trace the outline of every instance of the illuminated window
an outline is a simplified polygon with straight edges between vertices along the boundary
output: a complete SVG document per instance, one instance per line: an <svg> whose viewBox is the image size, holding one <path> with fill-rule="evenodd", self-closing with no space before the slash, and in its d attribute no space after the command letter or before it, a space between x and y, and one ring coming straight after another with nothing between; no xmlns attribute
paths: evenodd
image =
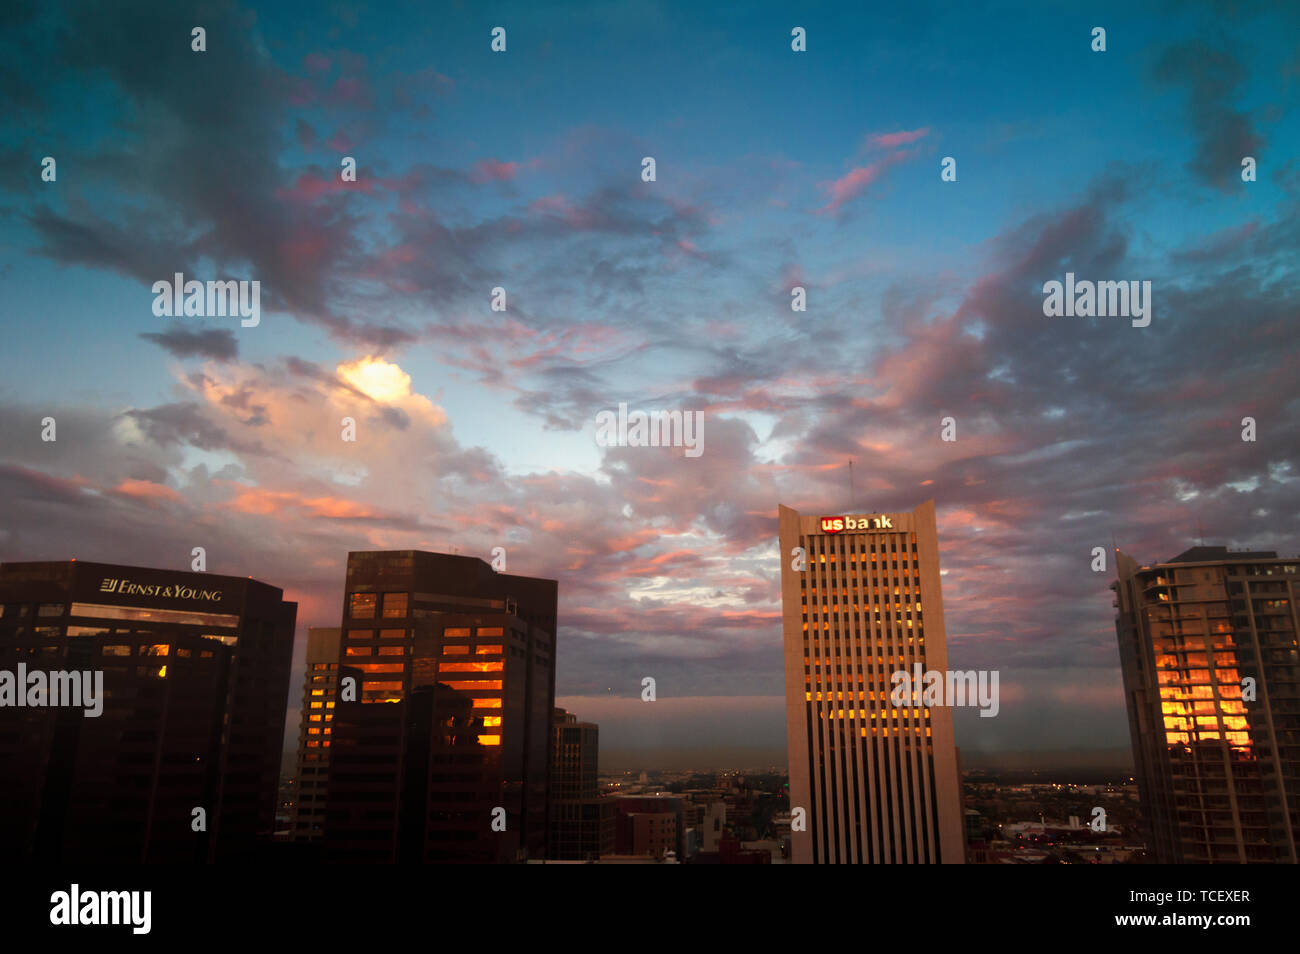
<svg viewBox="0 0 1300 954"><path fill-rule="evenodd" d="M446 628L444 631L444 638L450 638L469 637L471 631L467 628Z"/></svg>
<svg viewBox="0 0 1300 954"><path fill-rule="evenodd" d="M403 639L407 636L407 631L403 629L384 629L379 631L379 639Z"/></svg>
<svg viewBox="0 0 1300 954"><path fill-rule="evenodd" d="M383 656L400 655L404 655L406 651L405 647L401 646L380 646L378 649L378 655Z"/></svg>
<svg viewBox="0 0 1300 954"><path fill-rule="evenodd" d="M481 691L502 690L502 680L448 680L443 683L455 691Z"/></svg>
<svg viewBox="0 0 1300 954"><path fill-rule="evenodd" d="M403 618L407 616L408 610L408 593L386 593L383 599L383 618Z"/></svg>
<svg viewBox="0 0 1300 954"><path fill-rule="evenodd" d="M347 635L349 640L369 640L375 638L375 631L371 629L349 629Z"/></svg>
<svg viewBox="0 0 1300 954"><path fill-rule="evenodd" d="M490 746L499 746L501 743L501 736L498 734L478 734L478 741L481 745Z"/></svg>
<svg viewBox="0 0 1300 954"><path fill-rule="evenodd" d="M500 637L504 636L504 630L500 627L494 628L479 628L476 634L480 637Z"/></svg>
<svg viewBox="0 0 1300 954"><path fill-rule="evenodd" d="M168 656L170 652L170 648L169 644L153 644L155 645L142 646L140 650L140 655L145 656Z"/></svg>
<svg viewBox="0 0 1300 954"><path fill-rule="evenodd" d="M111 628L96 626L68 626L66 629L66 635L70 637L81 636L85 636L108 635L112 632Z"/></svg>
<svg viewBox="0 0 1300 954"><path fill-rule="evenodd" d="M500 727L501 723L501 716L484 716L481 721L484 727Z"/></svg>
<svg viewBox="0 0 1300 954"><path fill-rule="evenodd" d="M127 645L104 645L101 649L101 655L108 656L127 656L131 655L131 646Z"/></svg>
<svg viewBox="0 0 1300 954"><path fill-rule="evenodd" d="M350 617L356 619L375 619L377 600L377 594L353 593L350 598Z"/></svg>
<svg viewBox="0 0 1300 954"><path fill-rule="evenodd" d="M354 668L366 673L401 673L405 668L403 663L355 663Z"/></svg>
<svg viewBox="0 0 1300 954"><path fill-rule="evenodd" d="M240 623L238 616L233 615L138 607L77 603L73 603L71 611L72 616L152 622L164 622L234 628Z"/></svg>
<svg viewBox="0 0 1300 954"><path fill-rule="evenodd" d="M493 709L498 709L502 708L502 700L498 698L472 698L472 704L473 708Z"/></svg>
<svg viewBox="0 0 1300 954"><path fill-rule="evenodd" d="M348 646L345 650L345 656L369 656L373 654L373 648L368 646L357 647L353 646Z"/></svg>
<svg viewBox="0 0 1300 954"><path fill-rule="evenodd" d="M443 654L448 656L453 655L468 655L469 651L468 645L448 645L443 647Z"/></svg>
<svg viewBox="0 0 1300 954"><path fill-rule="evenodd" d="M438 672L459 672L463 673L474 672L501 672L504 667L504 661L494 662L441 662L438 667Z"/></svg>
<svg viewBox="0 0 1300 954"><path fill-rule="evenodd" d="M475 651L475 655L484 655L499 654L503 652L503 646L499 644L480 644Z"/></svg>
<svg viewBox="0 0 1300 954"><path fill-rule="evenodd" d="M369 691L390 691L402 689L402 681L367 681L364 688Z"/></svg>

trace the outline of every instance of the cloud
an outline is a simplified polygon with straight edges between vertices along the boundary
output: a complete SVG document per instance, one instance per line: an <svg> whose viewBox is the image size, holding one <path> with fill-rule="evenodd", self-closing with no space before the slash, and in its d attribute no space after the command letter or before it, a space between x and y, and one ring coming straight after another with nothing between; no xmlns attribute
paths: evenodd
<svg viewBox="0 0 1300 954"><path fill-rule="evenodd" d="M909 131L901 131L885 134L876 134L869 137L868 141L870 145L879 148L890 149L912 144L929 134L929 127L923 127Z"/></svg>
<svg viewBox="0 0 1300 954"><path fill-rule="evenodd" d="M178 358L200 357L224 362L236 359L238 355L238 340L230 329L218 329L198 331L189 331L182 329L174 329L163 333L141 333L139 337L157 344Z"/></svg>
<svg viewBox="0 0 1300 954"><path fill-rule="evenodd" d="M1171 45L1161 55L1154 69L1155 78L1163 84L1184 87L1186 91L1188 123L1197 147L1187 163L1188 170L1204 183L1225 191L1240 182L1241 160L1247 156L1258 157L1265 144L1249 114L1232 106L1234 99L1247 78L1247 69L1227 48L1212 46L1202 39Z"/></svg>

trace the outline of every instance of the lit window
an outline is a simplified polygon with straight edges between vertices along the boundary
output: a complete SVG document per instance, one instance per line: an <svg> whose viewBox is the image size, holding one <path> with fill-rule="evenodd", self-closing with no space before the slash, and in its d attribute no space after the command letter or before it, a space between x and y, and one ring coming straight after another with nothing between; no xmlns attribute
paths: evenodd
<svg viewBox="0 0 1300 954"><path fill-rule="evenodd" d="M443 662L439 664L438 672L459 672L463 673L476 672L501 672L504 667L504 661L494 662Z"/></svg>
<svg viewBox="0 0 1300 954"><path fill-rule="evenodd" d="M356 619L371 619L375 618L377 599L377 594L353 593L350 598L350 617Z"/></svg>

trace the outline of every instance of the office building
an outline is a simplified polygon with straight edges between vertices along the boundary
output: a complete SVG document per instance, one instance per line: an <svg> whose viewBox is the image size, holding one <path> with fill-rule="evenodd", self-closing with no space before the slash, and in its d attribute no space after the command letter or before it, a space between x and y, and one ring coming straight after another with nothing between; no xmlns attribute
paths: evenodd
<svg viewBox="0 0 1300 954"><path fill-rule="evenodd" d="M1300 828L1300 660L1297 655L1297 559L1279 559L1273 551L1231 551L1224 547L1196 546L1166 562L1145 566L1117 550L1116 627L1140 798L1150 825L1150 847L1157 863L1297 863L1296 836Z"/></svg>
<svg viewBox="0 0 1300 954"><path fill-rule="evenodd" d="M28 671L102 673L102 713L96 717L70 706L0 706L0 851L10 858L58 862L126 863L231 860L251 857L270 841L274 826L296 608L278 588L246 578L74 561L0 564L0 672Z"/></svg>
<svg viewBox="0 0 1300 954"><path fill-rule="evenodd" d="M598 752L599 730L596 724L579 721L564 709L556 709L554 713L551 779L551 832L549 842L549 857L558 860L593 860L614 851L616 807L612 798L600 798L598 784Z"/></svg>
<svg viewBox="0 0 1300 954"><path fill-rule="evenodd" d="M339 683L331 737L325 830L326 858L344 862L445 862L496 863L546 857L557 597L556 581L500 574L477 558L413 551L349 553L338 673Z"/></svg>
<svg viewBox="0 0 1300 954"><path fill-rule="evenodd" d="M964 857L961 805L951 710L945 706L926 706L918 694L909 705L895 706L890 700L895 672L948 671L934 506L932 500L910 512L866 515L805 516L782 505L779 515L791 811L805 810L806 830L792 830L793 863L963 863Z"/></svg>
<svg viewBox="0 0 1300 954"><path fill-rule="evenodd" d="M311 627L308 631L300 724L299 731L290 837L293 841L316 841L323 835L333 718L336 705L338 672L342 630L338 628Z"/></svg>

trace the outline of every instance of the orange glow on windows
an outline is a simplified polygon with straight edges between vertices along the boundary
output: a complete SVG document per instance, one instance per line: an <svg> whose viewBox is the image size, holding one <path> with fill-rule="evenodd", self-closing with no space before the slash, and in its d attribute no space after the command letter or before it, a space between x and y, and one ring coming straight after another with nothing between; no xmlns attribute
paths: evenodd
<svg viewBox="0 0 1300 954"><path fill-rule="evenodd" d="M499 727L501 724L501 716L487 716L482 718L482 723L484 727Z"/></svg>
<svg viewBox="0 0 1300 954"><path fill-rule="evenodd" d="M469 662L439 663L438 672L502 672L504 667L504 662L499 661L495 662Z"/></svg>
<svg viewBox="0 0 1300 954"><path fill-rule="evenodd" d="M499 746L501 743L501 736L498 734L478 734L478 741L481 745L490 746Z"/></svg>
<svg viewBox="0 0 1300 954"><path fill-rule="evenodd" d="M443 655L468 655L469 651L468 645L448 645L443 647Z"/></svg>
<svg viewBox="0 0 1300 954"><path fill-rule="evenodd" d="M483 655L500 654L503 650L503 646L499 644L480 644L475 651L475 655Z"/></svg>
<svg viewBox="0 0 1300 954"><path fill-rule="evenodd" d="M444 684L456 691L481 691L502 690L502 680L448 680Z"/></svg>
<svg viewBox="0 0 1300 954"><path fill-rule="evenodd" d="M353 667L365 673L399 673L403 671L405 667L403 663L356 663Z"/></svg>
<svg viewBox="0 0 1300 954"><path fill-rule="evenodd" d="M472 698L472 704L473 708L496 709L502 708L502 700L498 698Z"/></svg>

